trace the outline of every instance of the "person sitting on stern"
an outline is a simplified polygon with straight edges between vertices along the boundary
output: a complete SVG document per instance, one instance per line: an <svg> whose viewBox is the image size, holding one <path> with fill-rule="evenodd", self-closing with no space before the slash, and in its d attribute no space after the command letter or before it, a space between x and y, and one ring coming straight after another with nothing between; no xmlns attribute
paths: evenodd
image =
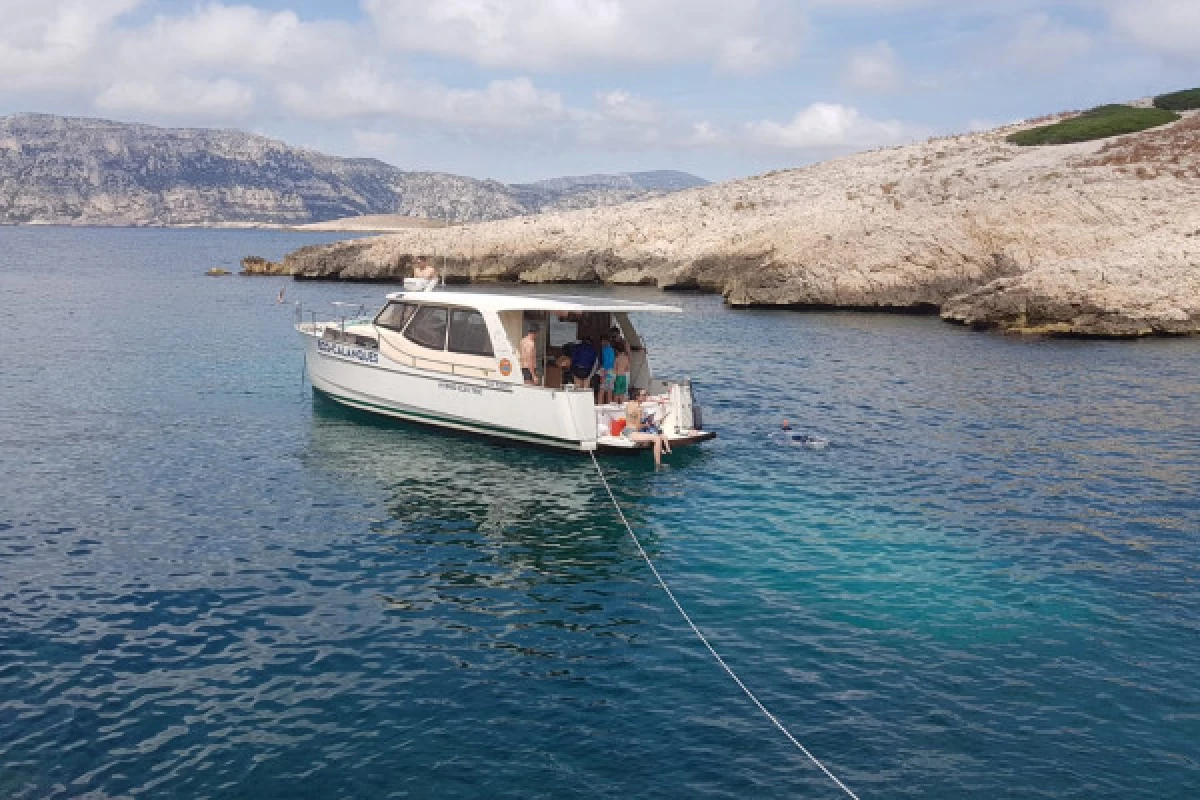
<svg viewBox="0 0 1200 800"><path fill-rule="evenodd" d="M662 454L672 452L668 441L658 428L651 423L644 407L647 403L647 393L645 389L636 389L633 397L626 406L626 426L622 434L634 442L652 442L655 462L656 466L660 466Z"/></svg>

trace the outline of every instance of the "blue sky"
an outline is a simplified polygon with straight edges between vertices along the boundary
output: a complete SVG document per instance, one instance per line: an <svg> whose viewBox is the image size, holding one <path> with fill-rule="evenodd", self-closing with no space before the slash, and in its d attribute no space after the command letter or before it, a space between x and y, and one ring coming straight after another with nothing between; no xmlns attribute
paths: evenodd
<svg viewBox="0 0 1200 800"><path fill-rule="evenodd" d="M283 0L243 3L166 0L0 0L0 113L43 111L179 126L238 127L340 155L377 157L406 169L430 169L517 182L567 174L665 168L680 169L717 180L798 165L850 152L1200 84L1200 0L450 0L369 0L341 3Z"/></svg>

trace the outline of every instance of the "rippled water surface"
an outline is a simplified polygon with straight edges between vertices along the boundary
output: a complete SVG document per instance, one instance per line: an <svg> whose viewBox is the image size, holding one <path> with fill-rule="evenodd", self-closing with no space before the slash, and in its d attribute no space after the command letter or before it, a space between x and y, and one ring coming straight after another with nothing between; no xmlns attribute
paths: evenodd
<svg viewBox="0 0 1200 800"><path fill-rule="evenodd" d="M0 228L0 302L4 323L0 381L0 797L839 797L839 791L770 726L704 652L649 576L584 458L453 437L349 412L315 399L301 381L301 355L278 279L206 278L201 271L251 253L275 257L316 237L276 233ZM967 332L928 318L726 311L715 297L683 296L686 316L641 319L659 372L692 375L717 440L654 471L647 457L603 462L653 558L712 641L780 719L863 798L1192 798L1200 796L1200 388L1200 341L1031 341ZM287 299L379 302L384 285L292 284ZM825 450L790 446L772 437L781 417L831 443Z"/></svg>

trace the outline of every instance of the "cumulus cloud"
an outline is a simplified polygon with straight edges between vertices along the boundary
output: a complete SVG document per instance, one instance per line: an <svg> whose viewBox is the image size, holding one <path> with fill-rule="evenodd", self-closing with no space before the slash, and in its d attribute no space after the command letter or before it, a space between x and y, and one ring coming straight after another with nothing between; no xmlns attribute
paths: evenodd
<svg viewBox="0 0 1200 800"><path fill-rule="evenodd" d="M885 92L898 88L901 83L901 70L894 50L887 42L881 41L871 46L854 50L850 53L843 76L843 82L849 87L866 91Z"/></svg>
<svg viewBox="0 0 1200 800"><path fill-rule="evenodd" d="M520 129L563 117L564 105L559 93L538 88L527 77L493 81L481 89L448 88L438 83L404 79L393 79L365 67L343 72L316 84L292 82L281 87L280 98L285 108L294 113L312 119L336 120L377 117L457 126Z"/></svg>
<svg viewBox="0 0 1200 800"><path fill-rule="evenodd" d="M1112 26L1116 33L1172 60L1191 65L1200 64L1200 4L1195 0L1120 0L1111 7Z"/></svg>
<svg viewBox="0 0 1200 800"><path fill-rule="evenodd" d="M348 23L331 21L302 21L294 11L267 11L246 5L224 5L216 2L197 7L182 15L158 15L148 24L123 31L114 48L117 58L129 69L204 70L257 75L267 78L319 74L357 60L364 51L363 34Z"/></svg>
<svg viewBox="0 0 1200 800"><path fill-rule="evenodd" d="M617 90L596 92L596 103L599 113L609 119L635 124L657 124L662 118L663 114L657 104L646 98L635 95L627 91Z"/></svg>
<svg viewBox="0 0 1200 800"><path fill-rule="evenodd" d="M1022 16L1013 28L1001 51L1002 59L1009 64L1034 73L1046 73L1055 71L1087 54L1092 49L1093 39L1089 33L1066 24L1040 11Z"/></svg>
<svg viewBox="0 0 1200 800"><path fill-rule="evenodd" d="M699 89L725 95L706 98L694 83L703 72L753 76L788 66L806 42L810 17L823 25L887 13L954 14L952 40L970 43L971 53L943 69L984 66L1005 74L1014 67L1045 74L1096 56L1096 41L1118 46L1120 56L1155 54L1182 66L1200 63L1193 38L1200 25L1199 0L1095 0L1100 16L1063 15L1081 0L504 0L365 0L326 12L345 19L313 18L310 5L244 0L191 0L181 4L132 0L0 0L0 102L12 108L70 108L175 124L229 124L262 129L279 118L320 133L322 142L341 137L354 151L386 153L397 147L389 131L402 130L406 141L449 131L501 150L513 142L591 149L707 150L717 153L839 152L900 142L926 133L905 123L874 119L853 106L833 103L796 104L739 118L735 93L745 90L759 108L778 102L780 85L801 94L816 85L800 74L761 84L724 78ZM833 80L855 91L886 92L922 85L918 65L906 70L892 46L902 32L895 28L891 40L833 54ZM698 107L682 107L664 92L646 89L656 74L667 74ZM430 70L453 64L441 78ZM622 89L621 75L638 76Z"/></svg>
<svg viewBox="0 0 1200 800"><path fill-rule="evenodd" d="M724 145L728 140L728 136L709 120L702 120L692 124L686 133L680 140L681 146L699 148L714 147Z"/></svg>
<svg viewBox="0 0 1200 800"><path fill-rule="evenodd" d="M139 5L139 0L4 0L0 5L0 77L6 90L15 90L31 88L68 86L87 82L95 62L103 57L99 45L116 21Z"/></svg>
<svg viewBox="0 0 1200 800"><path fill-rule="evenodd" d="M650 146L663 142L676 122L670 112L655 101L622 89L596 91L592 106L571 108L568 112L566 121L570 130L565 132L586 143L622 146Z"/></svg>
<svg viewBox="0 0 1200 800"><path fill-rule="evenodd" d="M788 60L805 31L804 19L784 0L555 0L442 0L436 4L421 0L364 0L363 6L388 44L406 52L426 52L467 60L484 66L540 70L596 64L639 65L675 63L708 63L718 70L736 73L756 73Z"/></svg>
<svg viewBox="0 0 1200 800"><path fill-rule="evenodd" d="M752 146L791 150L851 150L900 143L920 136L921 132L903 123L892 121L877 121L863 115L855 108L833 103L815 103L796 113L790 121L782 123L770 120L763 120L750 123L745 128L746 142Z"/></svg>

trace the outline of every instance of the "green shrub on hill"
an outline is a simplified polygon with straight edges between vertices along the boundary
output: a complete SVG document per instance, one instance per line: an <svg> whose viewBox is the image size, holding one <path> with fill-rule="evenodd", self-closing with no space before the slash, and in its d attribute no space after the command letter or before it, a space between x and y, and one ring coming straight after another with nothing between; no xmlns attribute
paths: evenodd
<svg viewBox="0 0 1200 800"><path fill-rule="evenodd" d="M1098 107L1074 117L1055 124L1038 127L1012 134L1006 138L1011 143L1024 146L1067 144L1088 141L1137 132L1162 125L1180 119L1179 115L1171 111L1157 108L1136 108L1126 105L1113 104Z"/></svg>
<svg viewBox="0 0 1200 800"><path fill-rule="evenodd" d="M1154 104L1156 108L1173 111L1182 111L1200 109L1200 87L1161 95L1154 98Z"/></svg>

